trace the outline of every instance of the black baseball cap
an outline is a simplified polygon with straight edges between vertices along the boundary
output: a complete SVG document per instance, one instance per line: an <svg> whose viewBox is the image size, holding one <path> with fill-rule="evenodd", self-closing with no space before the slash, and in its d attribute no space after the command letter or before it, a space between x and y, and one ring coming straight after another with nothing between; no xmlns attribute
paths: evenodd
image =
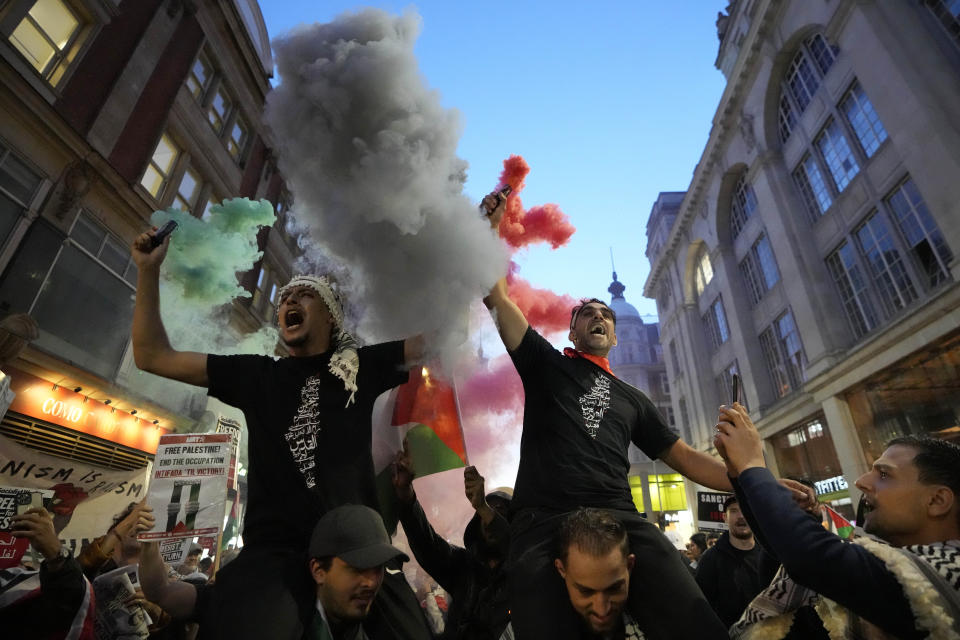
<svg viewBox="0 0 960 640"><path fill-rule="evenodd" d="M384 564L389 560L399 557L405 562L409 561L409 556L390 544L390 539L381 517L375 510L363 505L343 505L328 512L319 521L313 531L309 548L310 558L319 558L335 556L357 569L368 569Z"/></svg>

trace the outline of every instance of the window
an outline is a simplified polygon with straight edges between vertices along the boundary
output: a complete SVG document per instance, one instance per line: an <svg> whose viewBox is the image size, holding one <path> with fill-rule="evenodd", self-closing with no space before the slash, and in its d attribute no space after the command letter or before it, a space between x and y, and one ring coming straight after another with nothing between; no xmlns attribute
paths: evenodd
<svg viewBox="0 0 960 640"><path fill-rule="evenodd" d="M186 83L187 87L191 93L198 101L202 101L203 97L210 85L213 75L213 68L205 54L201 53L190 70Z"/></svg>
<svg viewBox="0 0 960 640"><path fill-rule="evenodd" d="M698 251L695 269L695 287L698 296L701 295L706 286L710 283L713 277L713 271L709 256L705 245L701 244Z"/></svg>
<svg viewBox="0 0 960 640"><path fill-rule="evenodd" d="M835 61L838 49L830 46L821 34L815 34L804 41L792 60L784 77L781 87L781 96L778 109L778 129L781 142L785 143L791 134L801 113L807 108L820 85L821 81Z"/></svg>
<svg viewBox="0 0 960 640"><path fill-rule="evenodd" d="M778 269L766 235L761 235L754 244L739 266L740 273L746 284L753 304L757 304L763 298L764 294L774 286L780 279Z"/></svg>
<svg viewBox="0 0 960 640"><path fill-rule="evenodd" d="M265 264L263 264L259 273L251 305L254 310L258 311L262 319L266 322L273 322L276 312L279 293L279 286L272 269Z"/></svg>
<svg viewBox="0 0 960 640"><path fill-rule="evenodd" d="M675 341L671 340L669 344L669 349L671 360L672 365L674 370L674 377L679 376L681 372L679 362L677 346Z"/></svg>
<svg viewBox="0 0 960 640"><path fill-rule="evenodd" d="M903 264L899 251L894 245L890 230L885 222L875 209L854 232L861 254L865 259L888 315L892 315L904 308L917 298L917 294Z"/></svg>
<svg viewBox="0 0 960 640"><path fill-rule="evenodd" d="M14 155L4 146L0 143L0 248L4 244L33 198L42 180L41 176L32 170L29 166Z"/></svg>
<svg viewBox="0 0 960 640"><path fill-rule="evenodd" d="M38 346L109 380L113 379L122 361L129 339L129 328L133 312L133 296L137 274L126 243L115 237L86 212L81 212L74 224L67 242L63 242L63 236L43 221L35 222L0 286L0 306L32 314L41 328ZM76 322L78 309L83 309L83 322Z"/></svg>
<svg viewBox="0 0 960 640"><path fill-rule="evenodd" d="M845 241L841 246L828 256L826 261L840 296L848 320L855 337L859 339L877 326L877 315L868 296L866 279L856 259L855 252L851 244Z"/></svg>
<svg viewBox="0 0 960 640"><path fill-rule="evenodd" d="M960 0L923 0L922 4L926 6L934 15L956 43L960 44Z"/></svg>
<svg viewBox="0 0 960 640"><path fill-rule="evenodd" d="M171 177L177 160L180 154L180 150L165 132L161 137L141 181L141 185L157 200L161 200L164 189Z"/></svg>
<svg viewBox="0 0 960 640"><path fill-rule="evenodd" d="M912 179L908 178L887 198L887 202L901 231L909 246L909 250L926 280L926 284L930 289L948 280L949 276L948 265L952 259L952 254Z"/></svg>
<svg viewBox="0 0 960 640"><path fill-rule="evenodd" d="M9 37L11 43L44 79L55 85L60 81L69 63L73 47L81 31L82 22L69 5L62 0L36 0L13 30Z"/></svg>
<svg viewBox="0 0 960 640"><path fill-rule="evenodd" d="M232 157L239 162L247 143L249 133L249 128L241 116L238 115L231 130L229 138L227 142L227 148Z"/></svg>
<svg viewBox="0 0 960 640"><path fill-rule="evenodd" d="M729 339L729 332L722 300L719 296L711 305L703 317L703 324L711 346L714 351Z"/></svg>
<svg viewBox="0 0 960 640"><path fill-rule="evenodd" d="M805 359L800 340L791 312L787 310L773 324L761 333L759 339L766 366L778 398L783 397L798 388L804 378Z"/></svg>
<svg viewBox="0 0 960 640"><path fill-rule="evenodd" d="M670 428L675 428L675 418L673 410L669 405L664 408L664 415Z"/></svg>
<svg viewBox="0 0 960 640"><path fill-rule="evenodd" d="M757 206L757 200L752 188L742 176L736 184L731 202L731 207L730 220L732 237L736 238L748 220L753 214Z"/></svg>
<svg viewBox="0 0 960 640"><path fill-rule="evenodd" d="M842 192L859 171L859 167L845 136L839 124L836 120L831 119L824 128L815 143L822 153L838 191Z"/></svg>
<svg viewBox="0 0 960 640"><path fill-rule="evenodd" d="M185 212L192 213L196 205L201 190L200 179L196 172L189 168L185 172L174 200L174 205Z"/></svg>
<svg viewBox="0 0 960 640"><path fill-rule="evenodd" d="M223 86L219 86L215 92L208 108L207 115L208 120L216 133L219 135L223 132L226 122L228 116L232 107L232 101L227 94Z"/></svg>
<svg viewBox="0 0 960 640"><path fill-rule="evenodd" d="M661 390L664 395L670 395L670 388L668 376L665 372L659 372L659 381Z"/></svg>
<svg viewBox="0 0 960 640"><path fill-rule="evenodd" d="M859 83L855 83L842 102L840 107L857 138L867 158L871 157L887 138L887 134L872 104L867 97Z"/></svg>
<svg viewBox="0 0 960 640"><path fill-rule="evenodd" d="M814 222L832 205L832 198L817 162L811 154L807 154L793 173L793 177Z"/></svg>
<svg viewBox="0 0 960 640"><path fill-rule="evenodd" d="M201 217L204 220L208 220L211 214L211 210L213 206L222 204L223 199L215 194L214 192L211 192L205 204Z"/></svg>
<svg viewBox="0 0 960 640"><path fill-rule="evenodd" d="M194 97L199 107L205 110L205 115L213 130L235 162L239 164L243 163L252 131L249 121L241 115L238 103L234 98L224 75L215 65L212 57L208 51L202 51L195 61L186 79L185 86Z"/></svg>

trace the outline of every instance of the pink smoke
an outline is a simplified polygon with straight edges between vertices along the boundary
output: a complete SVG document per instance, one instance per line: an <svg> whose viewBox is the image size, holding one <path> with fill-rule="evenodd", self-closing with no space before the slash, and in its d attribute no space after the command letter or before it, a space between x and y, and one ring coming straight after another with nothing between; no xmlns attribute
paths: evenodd
<svg viewBox="0 0 960 640"><path fill-rule="evenodd" d="M575 230L569 219L555 203L535 206L525 211L519 195L525 185L525 178L530 170L529 166L521 156L513 155L504 162L504 168L501 174L498 189L509 184L514 191L508 198L505 212L499 228L500 235L512 248L517 249L538 242L548 242L554 250L567 243Z"/></svg>

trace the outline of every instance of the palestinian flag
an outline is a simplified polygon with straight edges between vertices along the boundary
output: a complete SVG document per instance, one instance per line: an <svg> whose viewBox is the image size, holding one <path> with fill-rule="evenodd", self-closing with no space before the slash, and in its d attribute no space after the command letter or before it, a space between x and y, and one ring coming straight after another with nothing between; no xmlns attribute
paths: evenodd
<svg viewBox="0 0 960 640"><path fill-rule="evenodd" d="M468 464L455 386L434 376L424 366L420 371L412 370L409 381L377 399L373 416L373 452L381 514L389 531L395 530L397 519L390 464L395 453L402 449L404 438L408 441L416 476L421 477L455 468L464 467Z"/></svg>
<svg viewBox="0 0 960 640"><path fill-rule="evenodd" d="M846 539L850 538L854 528L853 524L847 520L837 512L828 506L824 505L831 519L831 522L835 531L840 538Z"/></svg>

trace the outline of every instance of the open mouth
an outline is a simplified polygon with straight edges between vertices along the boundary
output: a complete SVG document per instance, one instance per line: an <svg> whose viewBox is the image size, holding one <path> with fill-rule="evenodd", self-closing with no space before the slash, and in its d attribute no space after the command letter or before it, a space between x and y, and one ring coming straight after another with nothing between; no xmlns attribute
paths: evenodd
<svg viewBox="0 0 960 640"><path fill-rule="evenodd" d="M590 331L590 335L606 335L606 331L604 326L600 325L595 325Z"/></svg>
<svg viewBox="0 0 960 640"><path fill-rule="evenodd" d="M294 309L287 311L284 317L285 324L287 329L295 329L301 325L303 321L303 314L299 310Z"/></svg>

